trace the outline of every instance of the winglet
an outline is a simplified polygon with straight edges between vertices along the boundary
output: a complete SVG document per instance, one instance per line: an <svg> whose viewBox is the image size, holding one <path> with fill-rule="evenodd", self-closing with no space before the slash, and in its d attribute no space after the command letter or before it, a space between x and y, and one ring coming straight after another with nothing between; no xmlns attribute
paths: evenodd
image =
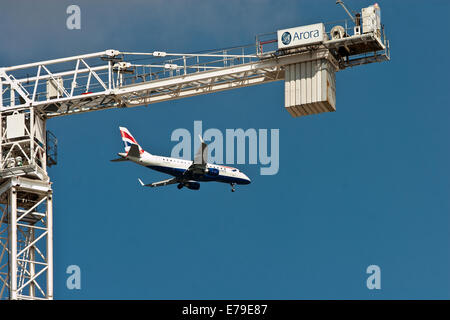
<svg viewBox="0 0 450 320"><path fill-rule="evenodd" d="M199 138L201 143L204 143L204 140L203 140L201 135L199 133Z"/></svg>
<svg viewBox="0 0 450 320"><path fill-rule="evenodd" d="M145 185L142 181L142 180L138 178L138 180L141 185L141 186L145 186Z"/></svg>

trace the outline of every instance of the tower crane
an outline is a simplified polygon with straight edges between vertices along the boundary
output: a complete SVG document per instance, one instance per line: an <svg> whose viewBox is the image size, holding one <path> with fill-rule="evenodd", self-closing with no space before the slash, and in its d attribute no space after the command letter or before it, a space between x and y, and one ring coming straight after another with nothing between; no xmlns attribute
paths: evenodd
<svg viewBox="0 0 450 320"><path fill-rule="evenodd" d="M293 117L335 111L335 72L360 65L390 60L389 44L380 21L379 6L375 5L362 9L362 26L358 18L331 23L297 27L257 36L255 44L201 53L176 53L159 51L145 52L130 52L111 49L99 52L0 68L0 299L53 299L53 226L52 189L47 167L56 164L56 139L46 128L47 119L114 108L128 108L283 80L285 84L285 107Z"/></svg>

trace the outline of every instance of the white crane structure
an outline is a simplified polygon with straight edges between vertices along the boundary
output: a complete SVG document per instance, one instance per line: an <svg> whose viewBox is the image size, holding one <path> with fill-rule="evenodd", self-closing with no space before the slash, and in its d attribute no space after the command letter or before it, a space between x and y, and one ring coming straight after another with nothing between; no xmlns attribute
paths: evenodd
<svg viewBox="0 0 450 320"><path fill-rule="evenodd" d="M324 25L320 42L292 45L301 32L289 31L267 34L256 37L256 43L252 45L188 54L157 51L149 52L126 52L111 49L95 53L0 68L0 299L53 299L53 262L52 189L46 166L56 164L56 140L46 129L46 119L113 108L127 108L276 81L285 80L286 97L285 106L293 117L335 110L334 91L334 72L363 64L389 60L389 44L384 35L384 28L378 23L378 27L366 24L363 8L363 25L354 19Z"/></svg>

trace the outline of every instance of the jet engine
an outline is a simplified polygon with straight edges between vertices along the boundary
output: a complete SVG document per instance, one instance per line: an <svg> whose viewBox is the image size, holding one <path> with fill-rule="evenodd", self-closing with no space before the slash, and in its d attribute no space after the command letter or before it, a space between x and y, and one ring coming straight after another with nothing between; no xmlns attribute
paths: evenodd
<svg viewBox="0 0 450 320"><path fill-rule="evenodd" d="M199 190L200 188L200 183L194 182L186 182L185 185L188 189L195 190Z"/></svg>
<svg viewBox="0 0 450 320"><path fill-rule="evenodd" d="M206 174L210 175L211 176L218 176L219 174L219 170L215 168L209 168L206 170Z"/></svg>

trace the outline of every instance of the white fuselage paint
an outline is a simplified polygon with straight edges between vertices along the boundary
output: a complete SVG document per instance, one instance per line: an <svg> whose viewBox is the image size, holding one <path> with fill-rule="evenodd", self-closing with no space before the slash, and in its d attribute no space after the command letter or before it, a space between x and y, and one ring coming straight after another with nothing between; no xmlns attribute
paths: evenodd
<svg viewBox="0 0 450 320"><path fill-rule="evenodd" d="M130 156L125 153L119 153L119 155L140 165L175 176L178 171L181 175L185 171L192 165L193 161L169 157L157 156L144 151L139 158ZM218 175L207 180L197 180L200 181L214 181L241 184L249 184L251 181L246 175L235 168L221 165L207 163L206 168L209 169L216 169L220 172Z"/></svg>

